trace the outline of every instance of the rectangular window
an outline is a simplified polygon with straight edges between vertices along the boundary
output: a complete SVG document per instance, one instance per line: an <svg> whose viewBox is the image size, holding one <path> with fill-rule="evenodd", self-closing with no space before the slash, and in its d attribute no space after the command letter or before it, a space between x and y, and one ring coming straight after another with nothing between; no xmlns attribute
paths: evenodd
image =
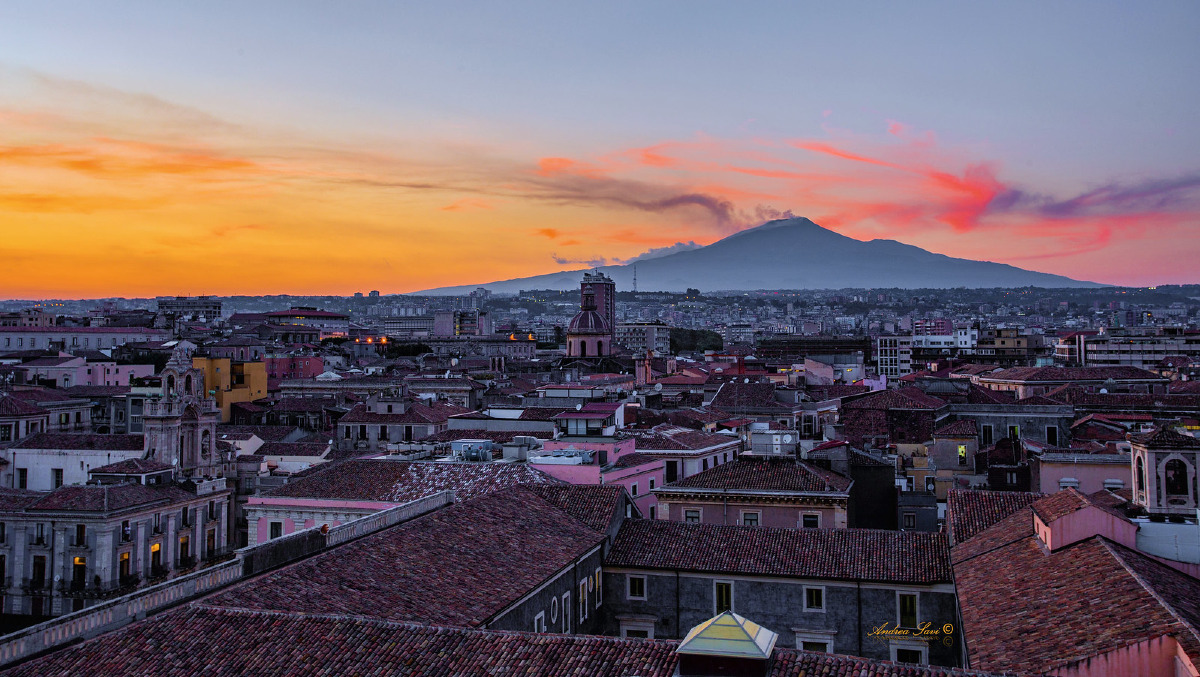
<svg viewBox="0 0 1200 677"><path fill-rule="evenodd" d="M571 606L571 593L568 591L562 595L562 609L563 633L568 634L571 632L571 615L569 611Z"/></svg>
<svg viewBox="0 0 1200 677"><path fill-rule="evenodd" d="M343 427L344 435L344 439L351 439L351 426L347 425Z"/></svg>
<svg viewBox="0 0 1200 677"><path fill-rule="evenodd" d="M270 539L275 539L280 538L283 534L283 522L270 522Z"/></svg>
<svg viewBox="0 0 1200 677"><path fill-rule="evenodd" d="M363 440L368 439L367 429L367 425L360 425L359 428L358 439Z"/></svg>
<svg viewBox="0 0 1200 677"><path fill-rule="evenodd" d="M824 587L806 587L804 588L805 596L805 611L825 611L824 600Z"/></svg>
<svg viewBox="0 0 1200 677"><path fill-rule="evenodd" d="M760 512L743 512L742 517L742 524L748 526L759 526Z"/></svg>
<svg viewBox="0 0 1200 677"><path fill-rule="evenodd" d="M639 491L638 484L634 482L631 486L631 492L633 497L637 497Z"/></svg>
<svg viewBox="0 0 1200 677"><path fill-rule="evenodd" d="M0 522L0 544L6 543L6 523Z"/></svg>
<svg viewBox="0 0 1200 677"><path fill-rule="evenodd" d="M655 487L655 480L654 478L650 478L648 487L649 491L653 491Z"/></svg>
<svg viewBox="0 0 1200 677"><path fill-rule="evenodd" d="M1011 425L1009 426L1009 430L1008 437L1015 443L1020 441L1020 435L1019 426Z"/></svg>
<svg viewBox="0 0 1200 677"><path fill-rule="evenodd" d="M642 576L627 575L627 598L631 600L646 600L646 578Z"/></svg>
<svg viewBox="0 0 1200 677"><path fill-rule="evenodd" d="M685 523L698 524L701 519L701 511L698 509L686 509L684 512L684 519Z"/></svg>
<svg viewBox="0 0 1200 677"><path fill-rule="evenodd" d="M915 513L907 512L903 514L903 529L915 529Z"/></svg>
<svg viewBox="0 0 1200 677"><path fill-rule="evenodd" d="M121 540L124 542L129 542L131 539L131 526L129 520L123 520L121 527Z"/></svg>
<svg viewBox="0 0 1200 677"><path fill-rule="evenodd" d="M1006 477L1008 485L1017 485L1017 474L1014 470L1006 473Z"/></svg>
<svg viewBox="0 0 1200 677"><path fill-rule="evenodd" d="M1048 445L1053 446L1058 446L1058 429L1054 426L1046 426L1046 440Z"/></svg>
<svg viewBox="0 0 1200 677"><path fill-rule="evenodd" d="M581 624L587 619L588 609L588 584L586 580L580 582L579 587L578 604L579 602L579 623Z"/></svg>
<svg viewBox="0 0 1200 677"><path fill-rule="evenodd" d="M22 489L27 489L27 485L28 469L24 468L17 468L17 488Z"/></svg>
<svg viewBox="0 0 1200 677"><path fill-rule="evenodd" d="M678 461L671 460L666 462L665 467L664 481L669 484L677 480L678 472Z"/></svg>
<svg viewBox="0 0 1200 677"><path fill-rule="evenodd" d="M725 611L732 611L733 601L733 584L729 581L714 581L714 615L719 614Z"/></svg>
<svg viewBox="0 0 1200 677"><path fill-rule="evenodd" d="M82 547L87 545L86 525L82 524L78 524L76 527L74 545L78 547Z"/></svg>
<svg viewBox="0 0 1200 677"><path fill-rule="evenodd" d="M533 632L538 633L546 633L545 616L545 612L539 612L535 617L533 625Z"/></svg>
<svg viewBox="0 0 1200 677"><path fill-rule="evenodd" d="M208 501L208 520L211 521L217 519L216 501Z"/></svg>
<svg viewBox="0 0 1200 677"><path fill-rule="evenodd" d="M962 444L957 446L958 456L958 462L960 466L965 466L967 463L967 450L966 445Z"/></svg>
<svg viewBox="0 0 1200 677"><path fill-rule="evenodd" d="M994 440L993 426L986 424L982 426L981 437L981 444L985 447L992 445Z"/></svg>
<svg viewBox="0 0 1200 677"><path fill-rule="evenodd" d="M918 627L918 594L914 593L898 593L897 597L898 603L898 625L900 628L913 629Z"/></svg>
<svg viewBox="0 0 1200 677"><path fill-rule="evenodd" d="M926 657L927 647L914 644L913 646L892 646L892 658L894 662L902 663L925 664L928 662Z"/></svg>
<svg viewBox="0 0 1200 677"><path fill-rule="evenodd" d="M820 514L807 513L802 516L802 528L819 528L820 524Z"/></svg>
<svg viewBox="0 0 1200 677"><path fill-rule="evenodd" d="M13 424L0 424L0 442L12 441L13 437Z"/></svg>
<svg viewBox="0 0 1200 677"><path fill-rule="evenodd" d="M653 505L649 507L649 518L652 519L656 519L656 506Z"/></svg>
<svg viewBox="0 0 1200 677"><path fill-rule="evenodd" d="M829 653L829 641L800 640L798 649L806 651Z"/></svg>
<svg viewBox="0 0 1200 677"><path fill-rule="evenodd" d="M602 601L602 570L598 568L594 571L595 589L595 604L596 608L600 608Z"/></svg>
<svg viewBox="0 0 1200 677"><path fill-rule="evenodd" d="M59 468L54 468L52 471L52 488L56 489L63 486L64 480L63 469Z"/></svg>
<svg viewBox="0 0 1200 677"><path fill-rule="evenodd" d="M708 468L708 459L706 458L702 460L702 470L707 470Z"/></svg>
<svg viewBox="0 0 1200 677"><path fill-rule="evenodd" d="M623 636L626 638L649 638L649 631L642 629L632 629L626 628L623 632Z"/></svg>

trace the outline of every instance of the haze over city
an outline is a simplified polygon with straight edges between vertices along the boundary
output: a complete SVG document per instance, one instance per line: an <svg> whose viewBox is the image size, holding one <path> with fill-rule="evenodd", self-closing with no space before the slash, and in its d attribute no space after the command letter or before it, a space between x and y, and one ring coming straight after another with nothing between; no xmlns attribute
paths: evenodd
<svg viewBox="0 0 1200 677"><path fill-rule="evenodd" d="M893 239L935 252L1121 286L1195 282L1200 243L1198 98L1200 11L1194 3L1160 3L1152 11L1125 3L1006 3L985 7L932 2L906 6L685 5L522 3L520 7L398 5L379 2L338 6L316 3L220 3L201 6L74 3L9 5L0 26L0 256L6 263L0 298L289 293L407 292L570 270L703 245L790 213L859 240Z"/></svg>

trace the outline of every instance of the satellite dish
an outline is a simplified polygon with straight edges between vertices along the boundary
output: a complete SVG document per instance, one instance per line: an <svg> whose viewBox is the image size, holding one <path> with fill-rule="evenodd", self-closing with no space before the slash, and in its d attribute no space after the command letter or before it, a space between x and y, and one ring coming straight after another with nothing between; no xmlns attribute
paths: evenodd
<svg viewBox="0 0 1200 677"><path fill-rule="evenodd" d="M575 406L576 411L580 411L583 407L582 403L580 403Z"/></svg>
<svg viewBox="0 0 1200 677"><path fill-rule="evenodd" d="M450 362L451 366L456 366L460 363L459 362L458 358L452 358Z"/></svg>
<svg viewBox="0 0 1200 677"><path fill-rule="evenodd" d="M784 435L782 439L783 443L791 443L792 441L792 436L790 435Z"/></svg>
<svg viewBox="0 0 1200 677"><path fill-rule="evenodd" d="M744 378L743 382L746 384L750 383L750 379L747 377L748 378Z"/></svg>
<svg viewBox="0 0 1200 677"><path fill-rule="evenodd" d="M657 392L661 392L662 388L662 384L660 383L656 383L653 389Z"/></svg>

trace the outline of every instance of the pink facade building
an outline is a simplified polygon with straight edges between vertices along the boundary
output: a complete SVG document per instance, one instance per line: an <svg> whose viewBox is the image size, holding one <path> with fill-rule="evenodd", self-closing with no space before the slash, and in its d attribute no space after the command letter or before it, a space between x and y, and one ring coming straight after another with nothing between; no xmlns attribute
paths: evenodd
<svg viewBox="0 0 1200 677"><path fill-rule="evenodd" d="M324 372L324 361L321 357L314 355L267 355L261 359L265 363L268 379L301 379L314 378Z"/></svg>
<svg viewBox="0 0 1200 677"><path fill-rule="evenodd" d="M540 471L568 483L583 485L616 485L625 488L643 516L653 518L657 516L657 500L652 492L663 484L664 476L663 460L637 452L633 438L566 438L545 441L541 455L529 457L529 464Z"/></svg>

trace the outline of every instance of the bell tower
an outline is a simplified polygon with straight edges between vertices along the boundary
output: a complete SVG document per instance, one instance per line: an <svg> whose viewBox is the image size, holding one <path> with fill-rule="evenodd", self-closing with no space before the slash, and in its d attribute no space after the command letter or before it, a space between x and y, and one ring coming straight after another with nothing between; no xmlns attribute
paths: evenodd
<svg viewBox="0 0 1200 677"><path fill-rule="evenodd" d="M145 435L145 457L175 466L177 477L210 476L224 475L224 462L216 448L216 425L220 415L214 400L207 397L204 388L203 372L192 366L186 349L180 344L161 373L161 397L147 403L143 418Z"/></svg>

